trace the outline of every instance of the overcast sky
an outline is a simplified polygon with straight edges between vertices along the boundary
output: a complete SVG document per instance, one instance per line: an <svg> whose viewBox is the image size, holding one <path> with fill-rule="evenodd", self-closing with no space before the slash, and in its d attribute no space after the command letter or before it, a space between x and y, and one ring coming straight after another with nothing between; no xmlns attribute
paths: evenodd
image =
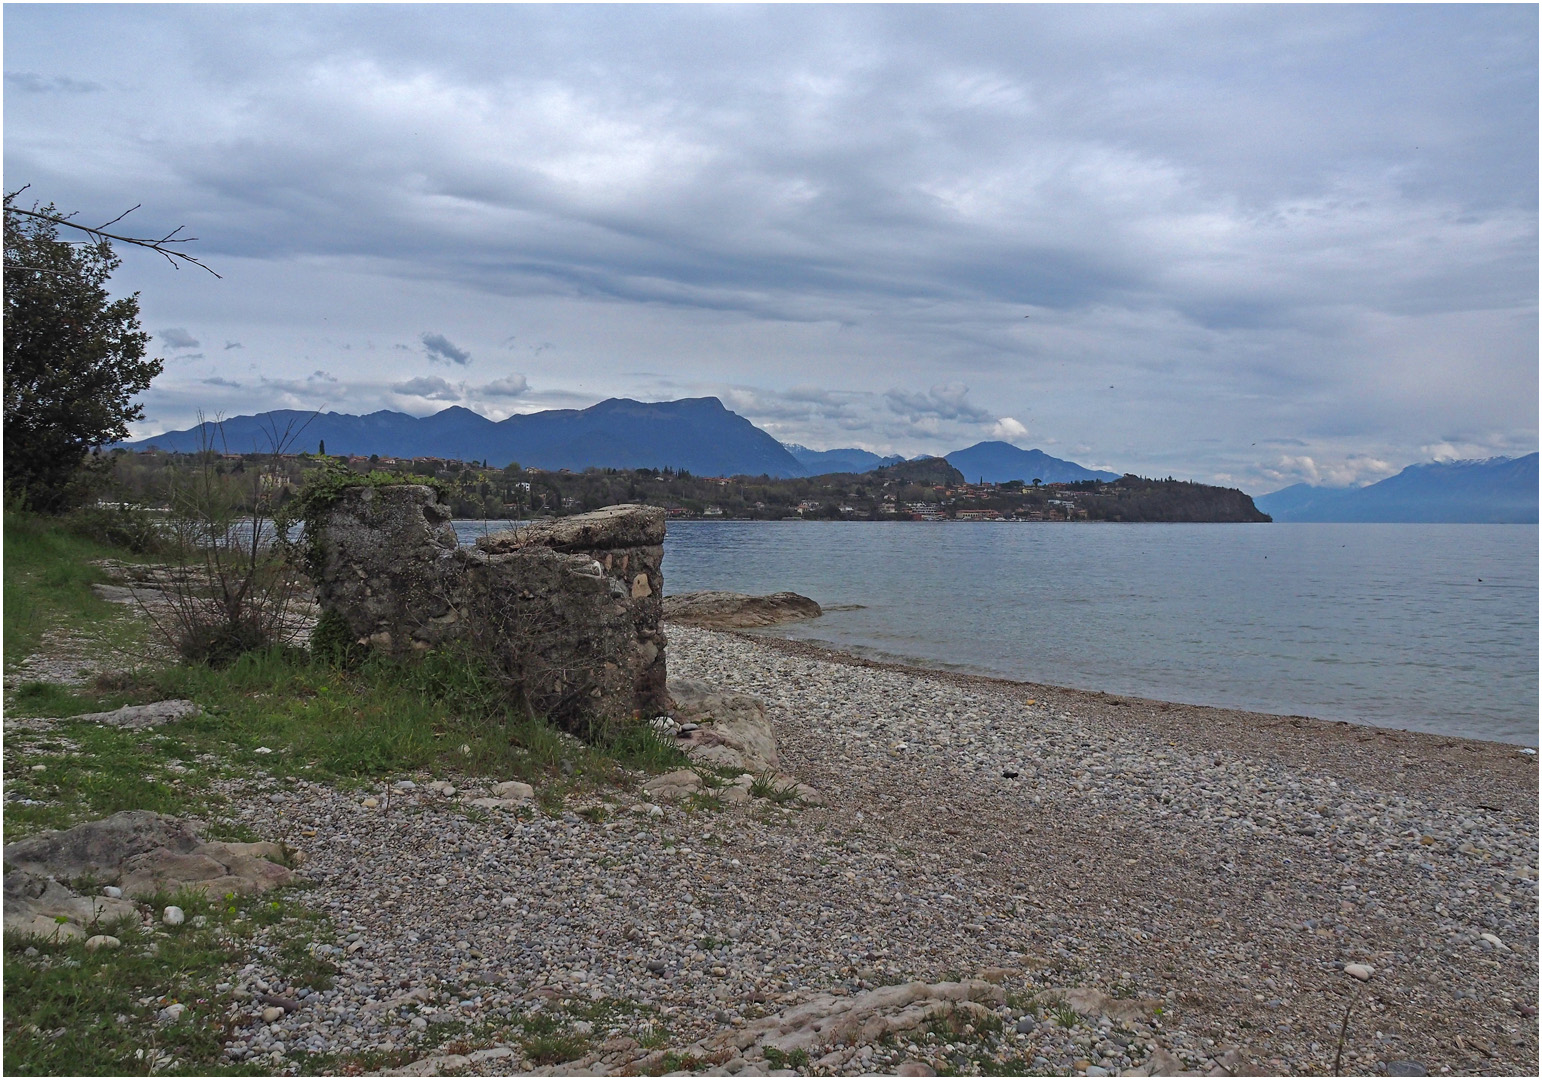
<svg viewBox="0 0 1542 1080"><path fill-rule="evenodd" d="M1418 460L1530 453L1538 443L1538 10L1534 5L1432 7L453 7L11 6L4 8L4 182L96 224L142 202L125 224L147 234L185 223L221 279L127 250L114 288L135 291L165 370L149 392L139 435L274 407L427 414L457 403L494 417L626 396L647 400L714 395L784 441L917 455L999 438L1092 466L1237 484L1257 495L1299 480L1363 484Z"/></svg>

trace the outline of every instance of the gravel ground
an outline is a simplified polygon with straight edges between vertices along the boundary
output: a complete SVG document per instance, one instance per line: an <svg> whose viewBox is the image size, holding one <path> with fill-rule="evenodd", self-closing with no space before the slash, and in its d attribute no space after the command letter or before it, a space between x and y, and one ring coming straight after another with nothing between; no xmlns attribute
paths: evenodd
<svg viewBox="0 0 1542 1080"><path fill-rule="evenodd" d="M241 817L264 836L304 848L318 885L306 899L333 919L338 982L273 1024L244 1027L233 1057L269 1057L272 1069L307 1070L304 1052L491 1050L475 1060L436 1063L487 1074L535 1067L505 1026L537 1007L591 1051L582 1068L658 1071L721 1034L825 992L845 995L904 980L940 981L994 969L1014 994L992 1051L1037 1072L1119 1073L1159 1048L1206 1072L1229 1047L1265 1073L1330 1074L1346 1009L1353 1005L1340 1068L1346 1075L1398 1071L1415 1061L1431 1074L1537 1075L1537 759L1511 746L1062 690L871 663L790 641L672 626L670 673L762 697L777 731L784 767L821 791L829 806L785 809L765 801L718 811L650 810L620 796L610 817L487 810L427 790L424 776L380 807L363 808L362 793L259 779L232 785ZM1086 987L1165 1003L1142 1022L1065 1025L1023 1014L1026 996L1047 986ZM917 1039L844 1050L803 1068L834 1073L890 1072L906 1058L969 1071L964 1043ZM750 1076L790 1063L752 1051L695 1063ZM282 993L257 962L235 984L237 994ZM1344 971L1346 964L1374 967L1368 982Z"/></svg>

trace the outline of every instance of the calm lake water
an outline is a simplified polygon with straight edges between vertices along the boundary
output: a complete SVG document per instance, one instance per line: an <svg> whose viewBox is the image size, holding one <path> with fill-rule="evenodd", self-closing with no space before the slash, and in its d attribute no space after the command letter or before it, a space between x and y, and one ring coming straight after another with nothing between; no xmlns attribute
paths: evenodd
<svg viewBox="0 0 1542 1080"><path fill-rule="evenodd" d="M665 548L666 593L721 589L752 593L791 590L813 597L828 609L822 618L765 631L875 657L1063 686L1538 745L1538 530L1536 526L1307 524L1197 525L796 522L671 522ZM464 541L486 528L482 522L456 522Z"/></svg>

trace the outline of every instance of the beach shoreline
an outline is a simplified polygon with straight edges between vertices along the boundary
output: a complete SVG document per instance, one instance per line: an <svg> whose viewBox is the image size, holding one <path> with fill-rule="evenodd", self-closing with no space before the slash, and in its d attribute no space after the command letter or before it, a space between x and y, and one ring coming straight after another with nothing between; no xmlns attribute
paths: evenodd
<svg viewBox="0 0 1542 1080"><path fill-rule="evenodd" d="M866 656L828 644L805 641L756 630L713 631L745 639L775 650L842 666L886 670L911 676L1024 693L1044 703L1082 710L1109 723L1156 722L1176 743L1200 750L1212 742L1277 755L1299 766L1332 764L1337 770L1382 769L1414 788L1434 796L1449 796L1455 790L1479 799L1494 795L1491 784L1534 810L1538 795L1538 756L1517 744L1293 714L1270 713L1218 705L1204 705L1109 693Z"/></svg>

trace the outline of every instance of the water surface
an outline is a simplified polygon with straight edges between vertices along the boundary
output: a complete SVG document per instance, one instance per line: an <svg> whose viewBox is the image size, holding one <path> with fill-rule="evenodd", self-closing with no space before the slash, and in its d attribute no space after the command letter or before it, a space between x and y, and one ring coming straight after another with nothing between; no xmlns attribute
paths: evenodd
<svg viewBox="0 0 1542 1080"><path fill-rule="evenodd" d="M822 618L766 631L860 653L1023 680L1160 699L1324 718L1538 745L1538 531L1536 526L1329 524L1200 525L797 522L690 522L670 522L663 561L666 594L715 588L760 594L789 588L832 608Z"/></svg>

